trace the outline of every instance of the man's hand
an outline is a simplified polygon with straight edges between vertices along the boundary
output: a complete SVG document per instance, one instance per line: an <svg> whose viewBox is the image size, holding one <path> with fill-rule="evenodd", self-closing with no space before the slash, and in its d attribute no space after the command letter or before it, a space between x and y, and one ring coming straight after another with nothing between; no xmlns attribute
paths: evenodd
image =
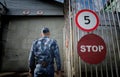
<svg viewBox="0 0 120 77"><path fill-rule="evenodd" d="M32 70L29 70L29 77L33 77L33 73L34 74Z"/></svg>
<svg viewBox="0 0 120 77"><path fill-rule="evenodd" d="M58 77L62 77L62 75L61 71L56 71L56 73Z"/></svg>

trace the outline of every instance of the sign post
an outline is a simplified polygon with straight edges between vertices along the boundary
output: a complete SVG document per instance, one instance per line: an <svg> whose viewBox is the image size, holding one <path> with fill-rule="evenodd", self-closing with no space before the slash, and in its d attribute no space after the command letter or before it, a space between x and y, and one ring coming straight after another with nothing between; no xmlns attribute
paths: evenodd
<svg viewBox="0 0 120 77"><path fill-rule="evenodd" d="M76 13L75 21L78 28L84 31L89 32L94 30L98 27L99 23L99 19L97 15L94 11L86 9L78 11L77 15Z"/></svg>

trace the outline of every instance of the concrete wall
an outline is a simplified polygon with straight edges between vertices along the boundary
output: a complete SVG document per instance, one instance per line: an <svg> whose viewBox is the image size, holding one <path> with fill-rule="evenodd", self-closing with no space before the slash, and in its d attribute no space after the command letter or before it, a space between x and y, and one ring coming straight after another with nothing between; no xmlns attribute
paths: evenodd
<svg viewBox="0 0 120 77"><path fill-rule="evenodd" d="M5 40L6 40L4 52L2 66L2 71L26 71L28 68L28 56L31 45L34 40L40 37L39 34L40 36L40 31L43 26L49 27L51 31L51 38L53 38L57 40L58 42L58 44L60 48L60 53L62 56L63 48L63 34L64 18L62 17L12 17L9 23L8 30Z"/></svg>

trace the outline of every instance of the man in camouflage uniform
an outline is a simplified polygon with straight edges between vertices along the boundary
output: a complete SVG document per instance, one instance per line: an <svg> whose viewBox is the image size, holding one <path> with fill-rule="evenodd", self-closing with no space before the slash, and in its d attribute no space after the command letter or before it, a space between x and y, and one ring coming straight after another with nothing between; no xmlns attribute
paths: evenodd
<svg viewBox="0 0 120 77"><path fill-rule="evenodd" d="M48 28L43 28L41 32L42 37L39 39L35 41L34 42L31 48L31 50L29 56L29 72L32 76L37 77L54 77L54 57L57 65L57 74L60 74L61 68L61 64L59 52L59 48L55 40L49 38L50 34L50 32Z"/></svg>

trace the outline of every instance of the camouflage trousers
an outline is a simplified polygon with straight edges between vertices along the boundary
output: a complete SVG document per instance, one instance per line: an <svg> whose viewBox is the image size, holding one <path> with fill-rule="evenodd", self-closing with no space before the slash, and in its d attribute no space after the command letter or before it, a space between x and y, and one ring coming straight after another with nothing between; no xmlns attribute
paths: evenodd
<svg viewBox="0 0 120 77"><path fill-rule="evenodd" d="M45 68L40 65L42 64L37 64L35 69L34 72L34 77L54 77L54 66L53 65L49 65Z"/></svg>

